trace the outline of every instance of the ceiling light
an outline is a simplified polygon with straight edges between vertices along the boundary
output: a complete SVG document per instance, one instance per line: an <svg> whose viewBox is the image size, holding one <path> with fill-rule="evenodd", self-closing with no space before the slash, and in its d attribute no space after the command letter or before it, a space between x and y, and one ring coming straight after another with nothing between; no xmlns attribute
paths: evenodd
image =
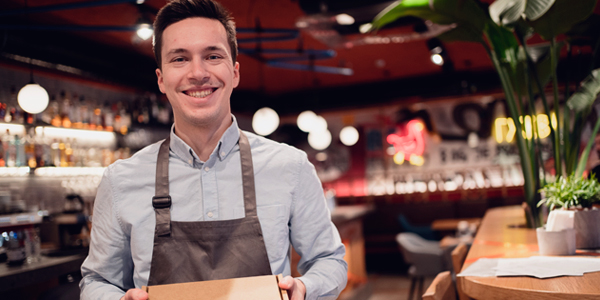
<svg viewBox="0 0 600 300"><path fill-rule="evenodd" d="M305 132L322 131L327 130L328 125L326 120L321 116L316 115L313 111L304 111L298 116L297 120L297 124L300 129Z"/></svg>
<svg viewBox="0 0 600 300"><path fill-rule="evenodd" d="M136 4L140 5L144 3L146 1L144 0L136 0Z"/></svg>
<svg viewBox="0 0 600 300"><path fill-rule="evenodd" d="M309 132L312 126L313 122L316 118L317 117L315 113L309 110L301 113L299 115L297 119L297 124L300 129L305 132Z"/></svg>
<svg viewBox="0 0 600 300"><path fill-rule="evenodd" d="M338 24L343 25L350 25L354 24L355 21L353 17L347 14L343 13L335 16L335 18Z"/></svg>
<svg viewBox="0 0 600 300"><path fill-rule="evenodd" d="M345 126L340 132L340 139L343 144L347 146L351 146L355 145L359 138L359 133L355 127L351 126Z"/></svg>
<svg viewBox="0 0 600 300"><path fill-rule="evenodd" d="M151 25L146 23L142 24L141 23L138 27L137 34L141 39L146 40L150 38L153 34L153 30Z"/></svg>
<svg viewBox="0 0 600 300"><path fill-rule="evenodd" d="M19 92L17 97L19 106L25 111L31 114L37 114L43 112L47 108L49 100L49 96L46 90L38 84L36 84L33 81L23 87Z"/></svg>
<svg viewBox="0 0 600 300"><path fill-rule="evenodd" d="M260 135L265 136L269 135L276 130L279 125L280 120L278 115L272 108L265 107L256 111L253 117L252 123L252 127L255 132Z"/></svg>
<svg viewBox="0 0 600 300"><path fill-rule="evenodd" d="M320 130L318 131L313 131L309 133L308 138L308 142L310 146L314 149L319 151L324 150L331 144L332 137L330 132L327 130Z"/></svg>
<svg viewBox="0 0 600 300"><path fill-rule="evenodd" d="M431 61L436 64L436 65L441 66L444 64L444 60L442 56L439 54L435 54L431 55Z"/></svg>
<svg viewBox="0 0 600 300"><path fill-rule="evenodd" d="M372 24L370 23L366 23L359 26L359 32L364 33L362 34L369 32L372 27Z"/></svg>

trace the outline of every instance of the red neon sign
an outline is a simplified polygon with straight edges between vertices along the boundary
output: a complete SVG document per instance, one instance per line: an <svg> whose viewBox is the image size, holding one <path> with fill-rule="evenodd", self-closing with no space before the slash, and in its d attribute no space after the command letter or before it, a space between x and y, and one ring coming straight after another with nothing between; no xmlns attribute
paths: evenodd
<svg viewBox="0 0 600 300"><path fill-rule="evenodd" d="M386 140L389 144L393 145L397 155L403 154L405 160L410 161L411 155L419 156L419 157L423 155L425 148L424 129L424 125L420 121L416 120L411 120L406 124L406 128L405 133L407 134L401 135L395 133L388 135Z"/></svg>

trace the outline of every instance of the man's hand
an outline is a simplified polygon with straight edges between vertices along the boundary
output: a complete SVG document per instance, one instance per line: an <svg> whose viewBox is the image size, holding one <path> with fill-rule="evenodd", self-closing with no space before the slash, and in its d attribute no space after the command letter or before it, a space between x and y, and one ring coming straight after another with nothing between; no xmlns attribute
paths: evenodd
<svg viewBox="0 0 600 300"><path fill-rule="evenodd" d="M148 298L148 294L144 291L140 289L136 288L132 289L129 289L126 293L120 300L147 300Z"/></svg>
<svg viewBox="0 0 600 300"><path fill-rule="evenodd" d="M279 283L279 288L287 290L289 299L292 300L304 300L305 298L306 290L305 286L302 281L291 277L292 276L285 276Z"/></svg>

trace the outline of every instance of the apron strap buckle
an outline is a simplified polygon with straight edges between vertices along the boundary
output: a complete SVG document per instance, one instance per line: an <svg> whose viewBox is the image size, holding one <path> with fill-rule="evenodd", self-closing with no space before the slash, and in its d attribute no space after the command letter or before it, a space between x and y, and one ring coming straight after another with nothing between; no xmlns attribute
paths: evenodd
<svg viewBox="0 0 600 300"><path fill-rule="evenodd" d="M168 196L153 196L152 199L152 204L155 209L170 208L172 203L170 195L166 195Z"/></svg>

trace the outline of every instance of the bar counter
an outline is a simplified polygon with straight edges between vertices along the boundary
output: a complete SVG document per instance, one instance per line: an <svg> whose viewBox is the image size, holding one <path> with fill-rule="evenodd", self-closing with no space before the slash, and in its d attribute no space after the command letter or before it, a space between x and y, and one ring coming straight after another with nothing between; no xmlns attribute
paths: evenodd
<svg viewBox="0 0 600 300"><path fill-rule="evenodd" d="M544 279L523 276L507 277L457 277L457 283L468 296L475 299L565 299L600 299L600 272L587 273L582 276L566 276ZM519 206L511 206L490 209L486 212L478 232L465 260L462 270L480 258L515 258L535 256L539 256L535 229L525 228L525 218L523 209ZM576 255L585 255L598 256L598 252L588 252L577 250Z"/></svg>

